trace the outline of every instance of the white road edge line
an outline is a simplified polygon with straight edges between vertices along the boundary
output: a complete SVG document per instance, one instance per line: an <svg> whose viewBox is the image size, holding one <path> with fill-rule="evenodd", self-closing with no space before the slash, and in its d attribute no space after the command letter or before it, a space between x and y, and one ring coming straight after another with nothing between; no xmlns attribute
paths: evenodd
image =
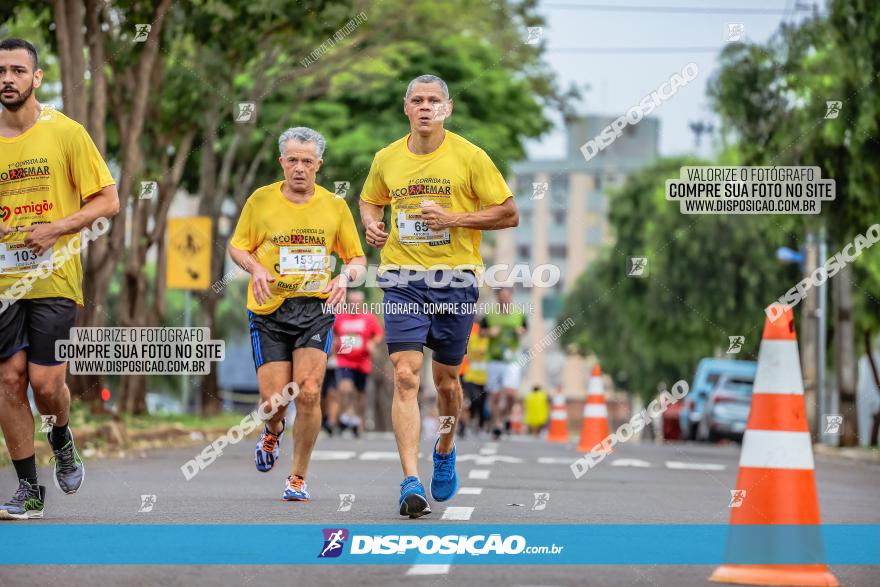
<svg viewBox="0 0 880 587"><path fill-rule="evenodd" d="M468 477L470 479L478 479L485 480L489 478L490 474L490 470L486 469L474 469L469 472Z"/></svg>

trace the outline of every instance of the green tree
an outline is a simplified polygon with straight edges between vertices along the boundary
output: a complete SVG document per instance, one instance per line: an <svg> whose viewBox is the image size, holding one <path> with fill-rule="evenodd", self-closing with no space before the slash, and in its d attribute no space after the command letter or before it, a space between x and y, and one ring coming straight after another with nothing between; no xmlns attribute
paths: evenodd
<svg viewBox="0 0 880 587"><path fill-rule="evenodd" d="M880 14L869 0L834 0L829 3L827 15L816 16L799 25L784 26L766 45L731 45L722 55L722 69L709 88L715 107L739 145L746 165L803 165L820 166L823 176L836 180L836 201L824 204L820 218L803 218L806 228L814 230L820 222L829 230L832 254L880 219L880 168L876 163L880 154L880 102L876 86L880 69ZM880 289L880 256L872 249L853 264L842 269L832 281L834 354L841 413L850 416L844 419L843 443L855 443L855 326L870 330L878 327L878 293ZM842 102L838 117L825 119L827 101Z"/></svg>
<svg viewBox="0 0 880 587"><path fill-rule="evenodd" d="M627 389L646 398L654 396L661 381L669 385L682 378L689 381L700 358L725 353L731 335L745 335L745 343L739 358L755 358L767 303L782 294L796 276L793 268L781 266L775 258L776 247L793 244L794 236L780 229L775 216L682 215L677 204L665 200L665 179L678 177L680 166L707 164L689 159L666 159L629 177L620 190L609 195L609 221L616 240L582 275L566 301L561 321L571 316L575 325L563 335L563 344L574 343L582 354L595 354L605 370ZM627 276L630 256L648 257L647 276L640 278Z"/></svg>

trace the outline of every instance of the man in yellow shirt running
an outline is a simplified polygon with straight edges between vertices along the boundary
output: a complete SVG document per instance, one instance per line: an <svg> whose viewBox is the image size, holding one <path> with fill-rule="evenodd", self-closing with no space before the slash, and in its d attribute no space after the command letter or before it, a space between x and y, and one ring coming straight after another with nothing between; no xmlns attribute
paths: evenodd
<svg viewBox="0 0 880 587"><path fill-rule="evenodd" d="M313 129L299 127L286 130L279 139L280 161L285 179L258 189L247 199L228 249L233 260L251 274L247 303L254 359L262 402L269 404L292 380L297 386L293 465L281 499L289 501L308 501L310 497L305 481L312 453L321 425L320 393L332 342L332 327L335 319L329 307L345 301L347 285L364 271L366 261L351 212L344 199L315 184L316 175L323 162L325 139ZM258 471L267 472L272 469L280 453L280 442L285 426L284 409L270 416L255 450L255 461ZM347 263L337 277L332 278L331 252Z"/></svg>
<svg viewBox="0 0 880 587"><path fill-rule="evenodd" d="M0 519L43 518L45 487L38 484L34 451L34 421L27 395L28 383L32 387L38 412L55 420L47 437L54 454L55 485L67 495L77 492L84 480L84 468L68 426L70 395L66 382L66 362L57 360L54 342L69 339L79 305L83 304L80 230L90 238L107 230L110 218L118 212L120 201L109 169L83 126L52 108L39 104L34 94L43 77L34 45L20 38L0 41L0 209L0 424L20 485L13 498L0 506Z"/></svg>
<svg viewBox="0 0 880 587"><path fill-rule="evenodd" d="M451 114L453 105L446 82L434 75L421 75L409 83L404 99L404 110L412 131L376 154L361 194L360 209L368 244L382 249L380 270L384 289L384 311L387 345L395 372L392 420L404 475L400 490L399 511L403 516L419 517L431 512L418 472L420 417L417 400L424 345L433 350L432 372L437 390L439 415L457 418L461 410L462 392L458 375L475 315L478 294L475 273L483 269L479 248L482 231L507 228L518 225L518 213L511 191L486 152L460 136L444 129L444 120ZM431 493L436 502L451 499L458 489L455 461L454 424L449 431L441 434L434 447ZM384 207L391 204L391 231L385 231Z"/></svg>

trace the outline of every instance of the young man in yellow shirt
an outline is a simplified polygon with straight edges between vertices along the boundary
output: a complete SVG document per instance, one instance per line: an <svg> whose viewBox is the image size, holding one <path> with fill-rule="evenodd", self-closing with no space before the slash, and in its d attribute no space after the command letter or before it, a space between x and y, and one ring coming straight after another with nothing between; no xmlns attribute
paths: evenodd
<svg viewBox="0 0 880 587"><path fill-rule="evenodd" d="M68 427L70 393L65 383L66 362L56 360L55 341L68 339L76 317L77 305L83 305L80 230L100 222L109 227L108 218L118 213L119 203L114 180L88 133L80 124L49 107L41 107L33 92L40 86L43 74L34 45L19 38L0 41L0 185L0 425L20 484L13 499L0 506L0 519L43 518L45 487L38 485L34 449L34 422L27 396L28 383L33 388L35 404L42 415L55 417L48 439L54 453L54 484L65 494L76 493L84 480L84 467Z"/></svg>
<svg viewBox="0 0 880 587"><path fill-rule="evenodd" d="M462 137L444 129L444 120L453 112L447 84L437 76L423 74L409 83L404 99L404 109L412 132L377 153L361 194L360 209L368 244L382 249L380 271L384 285L384 311L387 345L395 373L395 388L392 406L392 420L404 475L400 490L399 511L403 516L420 517L431 511L418 475L420 416L417 400L424 345L433 350L432 372L438 393L438 414L458 418L463 397L458 375L475 315L478 294L475 273L483 269L479 248L482 231L517 226L518 214L513 196L500 173L485 152ZM451 499L457 491L453 424L451 431L441 434L434 447L431 492L436 502ZM391 231L385 231L384 207L391 204Z"/></svg>
<svg viewBox="0 0 880 587"><path fill-rule="evenodd" d="M293 464L281 499L289 501L308 501L310 497L305 481L312 453L321 425L320 393L332 342L332 327L335 319L329 307L345 301L347 285L364 271L366 261L351 212L344 199L315 184L316 175L323 162L325 139L313 129L299 127L286 130L279 139L280 161L285 179L258 189L247 199L228 249L233 260L251 274L247 302L253 352L261 398L267 405L292 381L297 385ZM255 450L255 461L258 471L267 472L272 469L280 453L280 442L285 426L283 408L270 416ZM337 277L332 278L331 252L347 263Z"/></svg>

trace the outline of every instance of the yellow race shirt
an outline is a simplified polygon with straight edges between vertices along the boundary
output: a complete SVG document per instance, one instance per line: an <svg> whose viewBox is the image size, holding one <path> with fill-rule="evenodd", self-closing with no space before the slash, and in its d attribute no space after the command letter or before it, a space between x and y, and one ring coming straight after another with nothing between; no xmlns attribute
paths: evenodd
<svg viewBox="0 0 880 587"><path fill-rule="evenodd" d="M325 299L330 295L323 292L331 278L330 253L336 253L346 264L354 257L364 255L351 211L344 199L317 185L311 198L305 204L296 204L287 199L282 191L283 180L256 190L248 199L243 209L231 241L233 247L251 252L263 266L267 268L276 281L269 284L272 297L262 306L254 299L252 278L248 286L248 309L257 314L265 315L275 312L287 297L313 297Z"/></svg>
<svg viewBox="0 0 880 587"><path fill-rule="evenodd" d="M429 230L420 215L421 201L432 200L440 206L455 212L473 212L485 207L501 204L512 195L503 177L485 152L457 134L447 131L443 141L434 152L424 155L412 154L407 145L409 134L376 153L360 198L375 205L391 205L391 220L388 240L382 249L380 271L399 268L423 270L445 266L478 271L482 269L480 250L481 230L457 227L436 231Z"/></svg>
<svg viewBox="0 0 880 587"><path fill-rule="evenodd" d="M82 201L115 183L106 164L83 126L51 107L45 107L37 123L19 136L12 138L0 137L0 221L11 227L24 227L58 220L79 211ZM49 277L38 278L23 299L63 297L82 305L82 268L79 254L71 254L63 264L59 260L65 258L59 253L65 246L70 251L79 251L80 234L62 235L51 250L38 257L23 245L27 233L10 233L0 240L0 297L27 272L48 261L56 266Z"/></svg>

